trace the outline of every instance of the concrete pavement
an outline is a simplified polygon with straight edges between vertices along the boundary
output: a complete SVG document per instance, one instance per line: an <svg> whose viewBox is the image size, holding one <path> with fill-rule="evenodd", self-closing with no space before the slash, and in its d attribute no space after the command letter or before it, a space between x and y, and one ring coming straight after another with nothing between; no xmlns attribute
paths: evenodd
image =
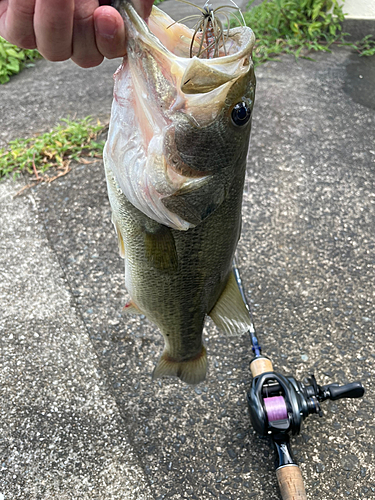
<svg viewBox="0 0 375 500"><path fill-rule="evenodd" d="M0 319L1 379L0 499L168 499L280 499L273 470L273 456L266 441L256 436L250 427L245 397L250 382L248 363L251 356L248 338L227 339L208 320L204 335L209 357L208 380L194 388L172 381L152 382L150 375L163 347L161 335L144 317L122 317L122 308L127 298L123 283L123 267L112 226L101 161L76 166L70 174L47 186L38 186L21 197L12 198L26 179L0 183ZM319 383L363 381L367 391L363 399L324 403L325 418L309 417L300 436L292 439L293 450L301 466L309 499L375 499L374 377L375 151L375 104L373 80L375 59L359 58L344 47L331 54L317 54L315 62L287 57L257 68L258 84L243 211L243 232L238 251L242 274L253 309L261 343L278 370L301 377L315 371ZM119 61L108 61L96 69L82 70L70 62L54 63L39 61L34 68L25 71L0 88L1 136L4 141L46 130L66 115L110 117L112 74Z"/></svg>

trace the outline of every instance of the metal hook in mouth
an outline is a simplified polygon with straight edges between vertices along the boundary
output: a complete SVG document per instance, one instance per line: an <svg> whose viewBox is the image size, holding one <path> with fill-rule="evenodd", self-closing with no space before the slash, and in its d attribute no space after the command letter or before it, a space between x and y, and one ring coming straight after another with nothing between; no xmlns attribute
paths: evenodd
<svg viewBox="0 0 375 500"><path fill-rule="evenodd" d="M179 22L191 19L198 19L196 23L193 27L194 32L192 38L190 46L190 57L206 58L209 59L227 55L227 51L226 44L230 35L230 16L234 17L240 25L244 26L245 22L242 14L238 6L232 0L228 0L234 5L224 5L214 8L209 0L207 0L202 8L187 0L176 0L187 4L199 10L200 14L187 16L175 22ZM229 9L238 10L237 14Z"/></svg>

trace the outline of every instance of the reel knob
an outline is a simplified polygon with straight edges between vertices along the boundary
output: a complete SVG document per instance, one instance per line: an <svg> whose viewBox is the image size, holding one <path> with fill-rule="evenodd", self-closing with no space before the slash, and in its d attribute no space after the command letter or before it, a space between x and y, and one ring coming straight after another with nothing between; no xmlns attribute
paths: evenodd
<svg viewBox="0 0 375 500"><path fill-rule="evenodd" d="M360 382L355 382L340 386L337 384L330 384L321 388L323 393L329 392L329 399L334 401L343 398L359 398L363 396L365 391L364 388Z"/></svg>

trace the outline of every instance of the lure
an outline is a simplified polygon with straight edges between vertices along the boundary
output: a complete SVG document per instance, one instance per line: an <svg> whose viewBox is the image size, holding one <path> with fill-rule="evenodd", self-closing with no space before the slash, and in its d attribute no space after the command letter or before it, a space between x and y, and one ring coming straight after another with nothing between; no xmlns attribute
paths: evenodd
<svg viewBox="0 0 375 500"><path fill-rule="evenodd" d="M186 0L177 0L194 7L200 11L200 14L189 15L175 22L177 23L188 20L198 19L197 23L193 26L194 32L191 42L190 49L190 58L195 56L199 58L205 57L209 59L223 55L227 55L226 44L229 37L230 21L230 15L236 19L240 26L245 26L245 22L242 14L238 6L232 1L233 5L226 5L220 6L214 9L208 0L202 8ZM194 52L194 46L197 39L199 44L196 54ZM224 19L226 27L225 29L223 21L220 17L221 15ZM236 13L232 9L239 11Z"/></svg>

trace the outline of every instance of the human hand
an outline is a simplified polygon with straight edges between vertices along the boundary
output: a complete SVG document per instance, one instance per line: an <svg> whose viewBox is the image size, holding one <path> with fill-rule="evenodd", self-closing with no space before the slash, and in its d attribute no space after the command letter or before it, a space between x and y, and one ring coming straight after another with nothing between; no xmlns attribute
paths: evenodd
<svg viewBox="0 0 375 500"><path fill-rule="evenodd" d="M125 32L124 23L119 13L109 5L111 0L0 0L0 35L11 43L20 47L28 49L37 48L46 59L53 61L62 61L70 58L78 65L86 68L99 65L105 57L109 59L122 56L126 53L125 44ZM153 0L133 0L134 5L140 15L145 18L150 14Z"/></svg>

